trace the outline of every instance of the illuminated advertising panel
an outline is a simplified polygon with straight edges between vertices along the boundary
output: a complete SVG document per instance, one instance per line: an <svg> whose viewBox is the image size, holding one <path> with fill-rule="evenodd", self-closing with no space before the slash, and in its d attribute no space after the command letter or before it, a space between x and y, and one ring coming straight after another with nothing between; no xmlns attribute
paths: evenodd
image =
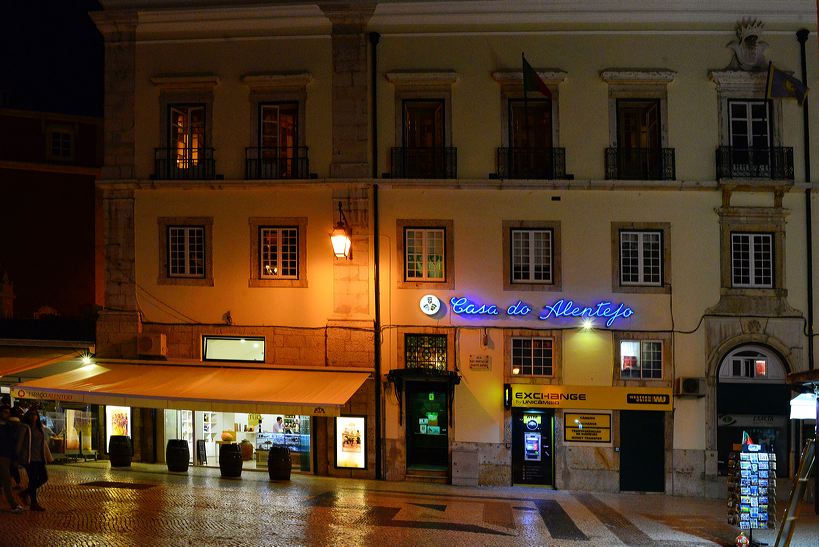
<svg viewBox="0 0 819 547"><path fill-rule="evenodd" d="M342 416L335 418L336 432L336 460L335 464L337 468L367 469L366 450L366 417Z"/></svg>
<svg viewBox="0 0 819 547"><path fill-rule="evenodd" d="M119 406L106 406L106 442L105 444L106 450L109 445L111 436L118 435L132 436L131 408Z"/></svg>

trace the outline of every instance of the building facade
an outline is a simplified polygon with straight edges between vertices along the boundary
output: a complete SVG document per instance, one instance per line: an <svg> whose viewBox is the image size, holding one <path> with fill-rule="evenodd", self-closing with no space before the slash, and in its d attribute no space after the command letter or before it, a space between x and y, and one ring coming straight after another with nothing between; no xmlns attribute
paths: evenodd
<svg viewBox="0 0 819 547"><path fill-rule="evenodd" d="M105 161L100 182L105 214L105 303L96 328L99 362L161 360L205 367L210 360L240 362L283 373L362 372L368 376L338 409L339 419L310 416L310 471L337 476L450 481L465 484L539 484L568 489L653 491L714 497L723 491L726 455L746 430L778 454L778 476L789 477L801 433L788 419L787 373L812 368L812 205L809 170L818 146L804 147L802 108L795 99L768 94L769 63L802 79L800 45L806 47L807 85L816 81L816 12L809 2L749 3L744 14L718 3L708 12L657 3L631 10L625 3L451 2L210 3L193 9L186 3L110 0L93 16L106 41ZM328 237L338 223L351 235L351 257L334 258ZM218 357L213 341L233 342L261 341L261 354L245 358L234 347ZM345 450L367 454L356 466L339 461ZM145 428L161 427L155 415L143 412ZM816 108L806 118L816 133ZM201 436L210 417L194 425Z"/></svg>

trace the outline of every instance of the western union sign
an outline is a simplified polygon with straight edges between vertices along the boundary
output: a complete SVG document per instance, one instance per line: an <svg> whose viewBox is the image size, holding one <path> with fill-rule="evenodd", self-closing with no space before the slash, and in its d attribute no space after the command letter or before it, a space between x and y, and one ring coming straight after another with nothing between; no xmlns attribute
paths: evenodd
<svg viewBox="0 0 819 547"><path fill-rule="evenodd" d="M575 386L553 385L512 384L512 408L551 408L624 410L673 411L672 388L664 388L612 386Z"/></svg>

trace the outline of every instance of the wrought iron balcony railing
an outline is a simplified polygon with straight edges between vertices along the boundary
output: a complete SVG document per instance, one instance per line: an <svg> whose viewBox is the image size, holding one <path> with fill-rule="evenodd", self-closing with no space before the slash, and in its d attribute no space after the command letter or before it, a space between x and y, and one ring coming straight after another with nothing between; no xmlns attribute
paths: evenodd
<svg viewBox="0 0 819 547"><path fill-rule="evenodd" d="M222 178L215 173L214 149L210 147L200 148L155 148L155 168L153 178L175 180L182 179L189 180Z"/></svg>
<svg viewBox="0 0 819 547"><path fill-rule="evenodd" d="M452 179L457 178L457 148L450 147L415 148L393 147L391 151L391 166L390 177L395 178L403 178Z"/></svg>
<svg viewBox="0 0 819 547"><path fill-rule="evenodd" d="M497 148L497 177L503 179L540 179L553 180L566 178L565 167L565 148Z"/></svg>
<svg viewBox="0 0 819 547"><path fill-rule="evenodd" d="M793 147L751 148L739 148L728 146L720 146L716 152L716 170L718 179L735 178L794 180Z"/></svg>
<svg viewBox="0 0 819 547"><path fill-rule="evenodd" d="M613 180L675 180L675 150L671 148L606 148L606 179Z"/></svg>
<svg viewBox="0 0 819 547"><path fill-rule="evenodd" d="M252 147L246 147L246 179L309 179L308 147L278 147L274 148Z"/></svg>

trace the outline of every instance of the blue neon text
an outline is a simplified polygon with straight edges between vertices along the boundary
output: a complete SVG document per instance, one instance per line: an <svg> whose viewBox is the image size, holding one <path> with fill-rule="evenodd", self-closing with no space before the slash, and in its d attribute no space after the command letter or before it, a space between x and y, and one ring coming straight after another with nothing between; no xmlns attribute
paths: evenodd
<svg viewBox="0 0 819 547"><path fill-rule="evenodd" d="M460 315L498 315L498 308L494 305L478 305L472 302L465 297L453 297L450 301L453 313Z"/></svg>
<svg viewBox="0 0 819 547"><path fill-rule="evenodd" d="M618 306L607 301L602 301L591 307L582 307L577 305L571 300L561 300L557 301L550 306L544 306L538 319L544 320L554 317L585 317L589 318L600 317L607 319L606 326L609 327L620 317L627 318L634 314L633 310L622 303Z"/></svg>

